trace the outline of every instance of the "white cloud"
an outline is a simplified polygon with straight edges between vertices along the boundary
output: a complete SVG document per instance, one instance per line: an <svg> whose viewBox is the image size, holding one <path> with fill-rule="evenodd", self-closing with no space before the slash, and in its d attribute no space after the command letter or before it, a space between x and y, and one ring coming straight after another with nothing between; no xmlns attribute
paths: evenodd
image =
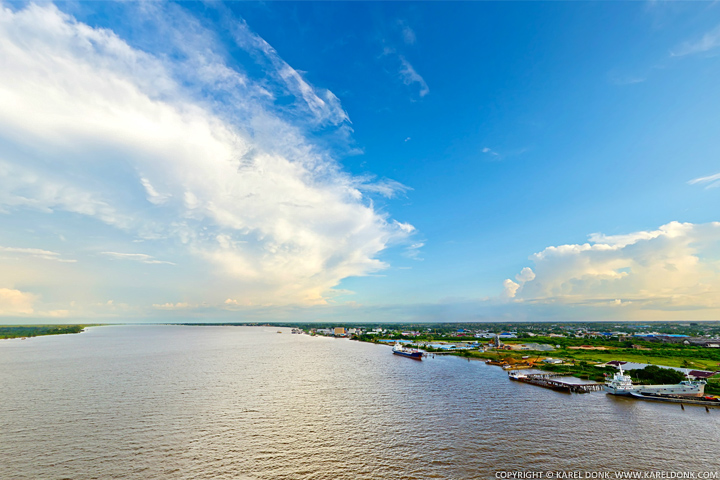
<svg viewBox="0 0 720 480"><path fill-rule="evenodd" d="M399 76L405 85L410 86L416 85L419 89L418 94L421 98L429 93L429 88L423 77L419 74L417 72L407 59L394 48L384 44L380 58L389 57L399 62L399 68L398 70Z"/></svg>
<svg viewBox="0 0 720 480"><path fill-rule="evenodd" d="M416 35L413 29L405 21L401 20L397 22L399 27L400 27L403 41L406 45L413 45L416 41Z"/></svg>
<svg viewBox="0 0 720 480"><path fill-rule="evenodd" d="M199 306L197 305L190 304L186 302L168 303L162 304L153 304L153 308L164 310L182 310L196 308Z"/></svg>
<svg viewBox="0 0 720 480"><path fill-rule="evenodd" d="M502 297L506 299L510 299L515 298L520 285L510 279L506 279L503 283L504 289Z"/></svg>
<svg viewBox="0 0 720 480"><path fill-rule="evenodd" d="M384 178L375 182L369 177L357 177L355 180L355 187L360 191L372 193L376 193L388 198L393 198L399 195L403 195L413 189L409 187L391 179Z"/></svg>
<svg viewBox="0 0 720 480"><path fill-rule="evenodd" d="M422 247L426 246L424 242L420 242L409 245L404 252L404 256L411 259L421 261L424 259L420 257Z"/></svg>
<svg viewBox="0 0 720 480"><path fill-rule="evenodd" d="M151 256L146 254L129 253L109 252L101 252L101 254L115 259L121 259L135 261L147 264L163 264L176 265L172 262L158 260Z"/></svg>
<svg viewBox="0 0 720 480"><path fill-rule="evenodd" d="M535 273L528 267L524 267L518 275L516 275L516 279L517 281L522 283L526 282L531 281L535 278Z"/></svg>
<svg viewBox="0 0 720 480"><path fill-rule="evenodd" d="M495 157L499 157L500 156L498 152L494 151L488 147L484 147L482 150L482 153L490 155Z"/></svg>
<svg viewBox="0 0 720 480"><path fill-rule="evenodd" d="M405 84L409 86L415 84L417 84L419 88L419 96L423 97L429 93L429 88L423 77L419 75L411 64L401 55L398 56L401 63L400 74Z"/></svg>
<svg viewBox="0 0 720 480"><path fill-rule="evenodd" d="M720 186L720 173L712 175L703 177L695 178L687 183L693 185L696 184L707 184L705 188L715 188Z"/></svg>
<svg viewBox="0 0 720 480"><path fill-rule="evenodd" d="M148 179L140 177L140 182L145 189L147 193L147 200L151 203L158 205L164 203L168 199L169 195L163 195L157 192Z"/></svg>
<svg viewBox="0 0 720 480"><path fill-rule="evenodd" d="M693 41L688 41L683 43L673 50L671 52L671 56L682 56L707 52L720 47L720 25L714 29L706 33L700 38Z"/></svg>
<svg viewBox="0 0 720 480"><path fill-rule="evenodd" d="M48 221L60 221L54 212L71 213L112 227L125 238L173 242L176 255L189 255L216 277L223 291L204 292L197 287L197 295L209 294L256 303L324 303L326 294L345 277L370 274L387 266L376 258L379 252L408 236L415 229L375 210L363 191L392 196L408 188L391 180L373 182L344 173L331 154L308 140L307 131L336 127L341 140L347 133L348 118L333 92L313 87L279 57L276 51L241 22L231 29L239 45L248 50L265 69L263 78L255 80L229 67L213 52L215 37L174 5L150 4L138 9L161 10L156 20L160 46L183 54L155 56L133 48L112 32L82 24L51 5L31 5L16 11L0 6L0 183L0 209L13 216L25 211L46 212ZM104 253L108 256L146 263L171 263L146 254ZM190 285L198 281L191 271L184 280ZM172 63L169 58L189 58L185 63Z"/></svg>
<svg viewBox="0 0 720 480"><path fill-rule="evenodd" d="M65 259L61 258L61 254L57 252L34 248L28 248L8 247L0 246L0 253L7 253L13 255L18 255L24 257L30 257L66 263L74 263L77 261L73 259Z"/></svg>
<svg viewBox="0 0 720 480"><path fill-rule="evenodd" d="M0 288L0 316L20 315L33 314L35 301L37 300L37 296L33 294L14 289L4 288Z"/></svg>
<svg viewBox="0 0 720 480"><path fill-rule="evenodd" d="M720 222L697 224L672 222L652 231L641 231L623 235L592 234L588 243L551 246L531 256L535 266L534 272L524 269L516 278L522 283L516 288L505 281L505 292L512 291L517 299L527 302L573 305L620 305L650 310L720 309Z"/></svg>
<svg viewBox="0 0 720 480"><path fill-rule="evenodd" d="M239 46L266 62L272 67L266 71L280 81L287 90L303 99L304 103L318 123L338 125L349 120L347 113L342 109L339 99L329 90L313 88L301 76L299 72L294 69L283 60L272 46L251 30L244 20L233 22L232 33Z"/></svg>

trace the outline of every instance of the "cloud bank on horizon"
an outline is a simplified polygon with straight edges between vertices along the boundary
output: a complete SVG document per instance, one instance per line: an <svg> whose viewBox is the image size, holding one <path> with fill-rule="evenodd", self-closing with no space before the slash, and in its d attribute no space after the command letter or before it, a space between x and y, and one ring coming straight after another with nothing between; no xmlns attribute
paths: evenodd
<svg viewBox="0 0 720 480"><path fill-rule="evenodd" d="M708 310L717 311L720 305L720 222L697 224L672 222L652 231L641 231L623 235L591 234L588 243L551 246L531 256L535 270L526 267L516 277L516 281L505 279L503 297L518 303L561 304L578 306L619 307L632 310L662 311ZM619 313L618 317L628 317L627 313Z"/></svg>
<svg viewBox="0 0 720 480"><path fill-rule="evenodd" d="M65 214L81 217L79 235L103 230L110 237L93 246L95 261L111 272L123 260L167 270L189 258L216 279L213 292L194 282L192 269L178 272L196 290L188 296L222 306L265 304L323 304L341 279L365 275L387 267L377 255L393 243L401 242L415 229L374 208L369 193L391 196L407 188L395 181L374 182L345 173L331 154L309 138L315 128L333 129L336 135L347 141L349 118L331 91L313 87L242 21L232 31L239 45L264 65L264 74L260 80L227 65L216 51L213 35L176 6L160 4L144 7L153 11L135 12L150 17L172 48L183 52L188 60L176 62L134 48L112 31L83 24L51 4L31 4L17 11L0 5L0 163L0 210L5 217L41 214L44 222L62 222ZM1 248L3 266L0 281L0 315L46 315L41 294L33 292L35 283L62 282L60 270L17 261L19 256L62 261L62 254L14 245ZM103 282L102 275L88 272L81 259L75 265L86 282ZM170 298L157 298L155 304L187 306ZM80 314L69 307L52 311ZM279 96L285 97L282 110L275 104ZM157 251L173 250L172 260ZM192 34L194 42L182 41Z"/></svg>

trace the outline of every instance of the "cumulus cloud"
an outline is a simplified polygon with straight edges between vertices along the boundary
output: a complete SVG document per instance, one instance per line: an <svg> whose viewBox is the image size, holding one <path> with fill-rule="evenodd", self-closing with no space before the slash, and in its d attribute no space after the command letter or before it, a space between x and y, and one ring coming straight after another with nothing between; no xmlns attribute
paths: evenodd
<svg viewBox="0 0 720 480"><path fill-rule="evenodd" d="M152 4L138 8L138 15L149 9L159 32L156 44L167 50L156 55L135 48L110 30L89 27L50 4L30 5L16 11L0 5L0 162L0 209L10 215L29 210L48 213L48 221L58 221L53 213L73 214L109 226L126 236L147 242L167 241L176 246L175 255L189 255L217 277L225 290L216 294L241 301L315 304L324 302L328 291L348 276L366 275L386 267L376 256L390 245L403 241L414 229L374 209L366 192L392 196L408 188L391 180L358 179L343 171L332 155L309 140L309 131L334 129L341 140L347 138L349 119L335 94L309 84L241 20L230 30L239 46L247 50L264 71L260 79L226 65L213 35L176 5ZM144 254L105 252L106 256L148 263L172 263ZM185 280L190 284L197 280L191 272Z"/></svg>
<svg viewBox="0 0 720 480"><path fill-rule="evenodd" d="M523 283L525 282L532 281L535 277L535 273L528 267L524 267L518 275L516 275L516 280Z"/></svg>
<svg viewBox="0 0 720 480"><path fill-rule="evenodd" d="M516 278L521 283L516 287L507 279L504 284L506 293L514 293L514 298L527 302L584 305L626 306L654 310L720 309L720 259L717 253L720 246L720 222L701 224L672 222L652 231L642 231L621 235L591 234L588 243L551 246L529 257L534 263L534 272L525 267Z"/></svg>
<svg viewBox="0 0 720 480"><path fill-rule="evenodd" d="M519 284L515 282L510 279L506 279L503 283L504 290L502 296L503 298L508 299L516 298L515 297L520 286Z"/></svg>
<svg viewBox="0 0 720 480"><path fill-rule="evenodd" d="M14 289L6 288L0 288L0 316L20 315L33 314L34 312L34 304L37 299L37 296L33 294Z"/></svg>

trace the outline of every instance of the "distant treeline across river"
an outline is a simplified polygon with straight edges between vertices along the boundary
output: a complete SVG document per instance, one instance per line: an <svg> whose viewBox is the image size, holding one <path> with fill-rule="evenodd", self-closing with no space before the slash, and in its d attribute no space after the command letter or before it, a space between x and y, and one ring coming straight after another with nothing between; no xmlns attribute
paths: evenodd
<svg viewBox="0 0 720 480"><path fill-rule="evenodd" d="M0 339L16 338L23 337L31 337L45 335L53 335L62 334L79 333L83 331L85 327L84 325L33 325L31 326L0 326Z"/></svg>

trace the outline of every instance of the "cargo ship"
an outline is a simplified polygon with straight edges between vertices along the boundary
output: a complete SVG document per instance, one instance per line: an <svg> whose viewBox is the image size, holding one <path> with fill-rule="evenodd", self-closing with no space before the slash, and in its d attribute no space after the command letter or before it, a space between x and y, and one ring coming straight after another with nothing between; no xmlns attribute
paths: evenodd
<svg viewBox="0 0 720 480"><path fill-rule="evenodd" d="M396 342L392 350L394 354L403 356L419 360L422 360L423 352L419 350L404 347L400 342Z"/></svg>
<svg viewBox="0 0 720 480"><path fill-rule="evenodd" d="M603 388L608 394L632 396L633 395L668 395L690 397L700 397L704 395L705 381L696 381L686 380L674 385L633 385L630 375L625 375L621 365L619 371L615 373L611 380L606 383Z"/></svg>

